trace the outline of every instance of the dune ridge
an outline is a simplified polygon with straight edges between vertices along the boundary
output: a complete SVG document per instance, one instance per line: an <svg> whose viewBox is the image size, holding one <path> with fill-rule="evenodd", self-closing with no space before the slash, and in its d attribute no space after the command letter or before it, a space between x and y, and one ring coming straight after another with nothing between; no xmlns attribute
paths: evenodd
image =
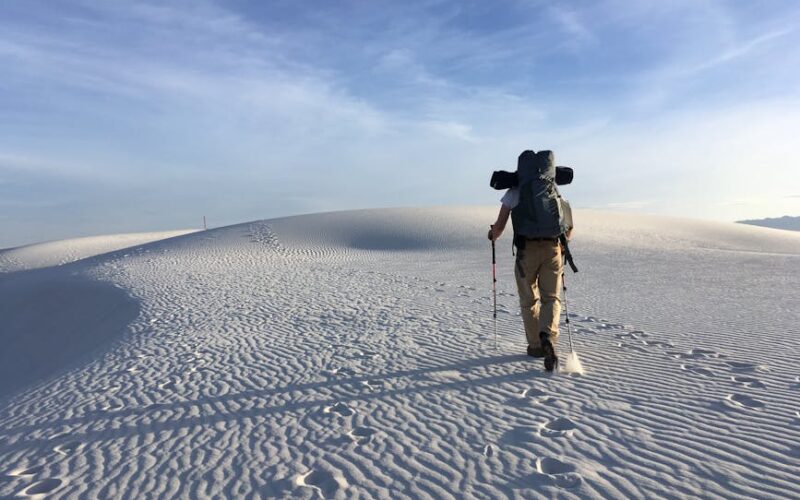
<svg viewBox="0 0 800 500"><path fill-rule="evenodd" d="M46 242L5 249L0 249L0 273L29 270L63 264L89 257L155 241L192 233L197 229L186 229L184 230L120 234L86 237Z"/></svg>

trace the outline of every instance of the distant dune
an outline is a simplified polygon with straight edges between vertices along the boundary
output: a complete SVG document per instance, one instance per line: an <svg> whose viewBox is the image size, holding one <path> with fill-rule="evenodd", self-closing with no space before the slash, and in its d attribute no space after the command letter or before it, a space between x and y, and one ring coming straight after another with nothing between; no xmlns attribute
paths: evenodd
<svg viewBox="0 0 800 500"><path fill-rule="evenodd" d="M0 273L35 269L59 265L93 256L118 250L125 248L195 232L194 228L181 230L154 232L133 233L97 236L77 238L38 243L7 249L0 250Z"/></svg>
<svg viewBox="0 0 800 500"><path fill-rule="evenodd" d="M747 220L736 221L739 223L759 226L777 229L796 231L800 231L800 216L793 217L789 216L782 216L784 217Z"/></svg>

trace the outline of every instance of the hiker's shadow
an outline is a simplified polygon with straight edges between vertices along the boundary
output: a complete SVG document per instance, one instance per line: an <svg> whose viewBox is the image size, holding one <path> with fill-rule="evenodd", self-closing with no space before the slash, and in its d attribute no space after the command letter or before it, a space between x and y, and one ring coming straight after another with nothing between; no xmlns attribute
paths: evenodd
<svg viewBox="0 0 800 500"><path fill-rule="evenodd" d="M136 408L124 408L117 411L91 411L79 416L52 421L47 424L21 426L4 429L3 435L24 435L37 430L47 436L47 428L53 429L53 434L66 427L84 426L92 429L81 434L72 432L71 439L85 442L101 437L105 440L145 434L152 431L153 416L158 415L160 428L176 431L199 426L209 426L217 423L294 413L298 411L334 407L342 401L353 403L451 390L467 392L474 388L523 381L528 382L538 375L530 370L529 357L522 355L499 355L474 358L447 364L425 366L413 369L370 374L365 376L328 380L234 393L213 397L204 397L195 400L152 404ZM403 386L394 388L385 383L380 390L365 388L365 383L377 380L403 381ZM49 443L45 440L22 440L9 448L27 448ZM473 376L480 368L519 364L519 368L498 373L494 370L482 370L479 375ZM324 388L336 393L324 398L314 398L313 394ZM454 372L461 375L454 378L449 375Z"/></svg>

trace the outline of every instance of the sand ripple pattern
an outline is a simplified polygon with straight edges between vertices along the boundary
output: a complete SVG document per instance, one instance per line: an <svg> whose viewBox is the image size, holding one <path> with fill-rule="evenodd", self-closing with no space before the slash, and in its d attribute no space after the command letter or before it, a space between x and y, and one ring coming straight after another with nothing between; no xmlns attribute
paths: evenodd
<svg viewBox="0 0 800 500"><path fill-rule="evenodd" d="M766 343L756 357L730 346L747 341L754 326L743 319L702 323L692 331L673 321L681 300L671 303L661 287L663 318L655 307L636 313L626 294L613 304L592 277L574 279L572 331L587 373L581 376L548 375L525 353L509 257L500 260L499 350L493 348L488 244L479 238L494 210L423 210L422 229L398 236L397 220L409 225L419 214L377 211L358 215L355 222L387 227L374 242L359 232L341 235L349 216L321 217L311 229L289 219L256 222L196 234L64 268L128 290L140 303L141 312L120 341L99 356L14 396L0 408L0 496L171 498L246 497L329 498L622 498L687 497L800 498L799 372ZM580 250L586 274L619 272L604 248ZM761 271L793 257L726 253L724 266L750 265ZM798 311L789 309L769 327L797 334ZM626 282L646 301L654 284L652 275ZM782 277L787 291L800 289L800 270ZM708 301L722 301L726 295L711 288ZM788 300L773 290L774 305ZM447 229L435 234L426 221Z"/></svg>

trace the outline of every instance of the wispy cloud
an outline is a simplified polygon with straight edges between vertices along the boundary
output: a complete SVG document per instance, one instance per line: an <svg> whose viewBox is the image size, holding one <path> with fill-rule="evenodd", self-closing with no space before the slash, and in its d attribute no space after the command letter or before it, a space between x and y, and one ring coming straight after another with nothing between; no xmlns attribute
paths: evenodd
<svg viewBox="0 0 800 500"><path fill-rule="evenodd" d="M646 77L652 81L673 80L692 77L719 66L739 60L758 53L758 49L765 46L770 42L779 39L796 32L796 28L792 26L785 26L780 28L761 33L749 38L721 44L719 47L712 47L710 51L705 51L701 49L696 49L691 53L682 53L678 55L679 60L657 69Z"/></svg>
<svg viewBox="0 0 800 500"><path fill-rule="evenodd" d="M581 16L580 12L567 8L561 5L552 4L547 7L547 12L556 24L564 33L562 40L566 40L566 45L576 50L588 44L596 43L597 39Z"/></svg>
<svg viewBox="0 0 800 500"><path fill-rule="evenodd" d="M689 6L686 12L694 14L694 22L680 29L681 41L665 49L662 57L654 59L651 67L635 75L633 101L635 109L641 112L664 112L686 104L693 107L702 103L703 98L713 101L747 98L748 93L755 94L771 86L780 86L781 82L772 71L783 66L787 60L798 60L800 52L796 49L798 12L792 12L782 19L737 19L741 14L711 2L705 11L696 12L696 5Z"/></svg>
<svg viewBox="0 0 800 500"><path fill-rule="evenodd" d="M485 174L493 168L508 167L522 148L553 147L564 161L578 166L580 183L570 188L588 204L616 203L621 208L655 208L693 187L669 177L711 168L739 190L751 161L788 165L796 158L787 130L794 130L800 58L795 8L788 3L768 12L753 12L749 7L718 2L633 2L614 0L569 5L509 0L500 4L439 1L301 4L280 2L96 2L73 0L53 5L9 3L0 6L0 171L5 187L31 199L52 195L53 182L38 190L36 180L71 179L70 191L85 193L85 211L105 209L106 198L92 191L128 186L114 197L129 197L177 218L211 204L232 220L316 209L376 204L432 204L494 201L494 194L485 189ZM782 188L798 192L788 181ZM702 174L706 184L716 177Z"/></svg>

